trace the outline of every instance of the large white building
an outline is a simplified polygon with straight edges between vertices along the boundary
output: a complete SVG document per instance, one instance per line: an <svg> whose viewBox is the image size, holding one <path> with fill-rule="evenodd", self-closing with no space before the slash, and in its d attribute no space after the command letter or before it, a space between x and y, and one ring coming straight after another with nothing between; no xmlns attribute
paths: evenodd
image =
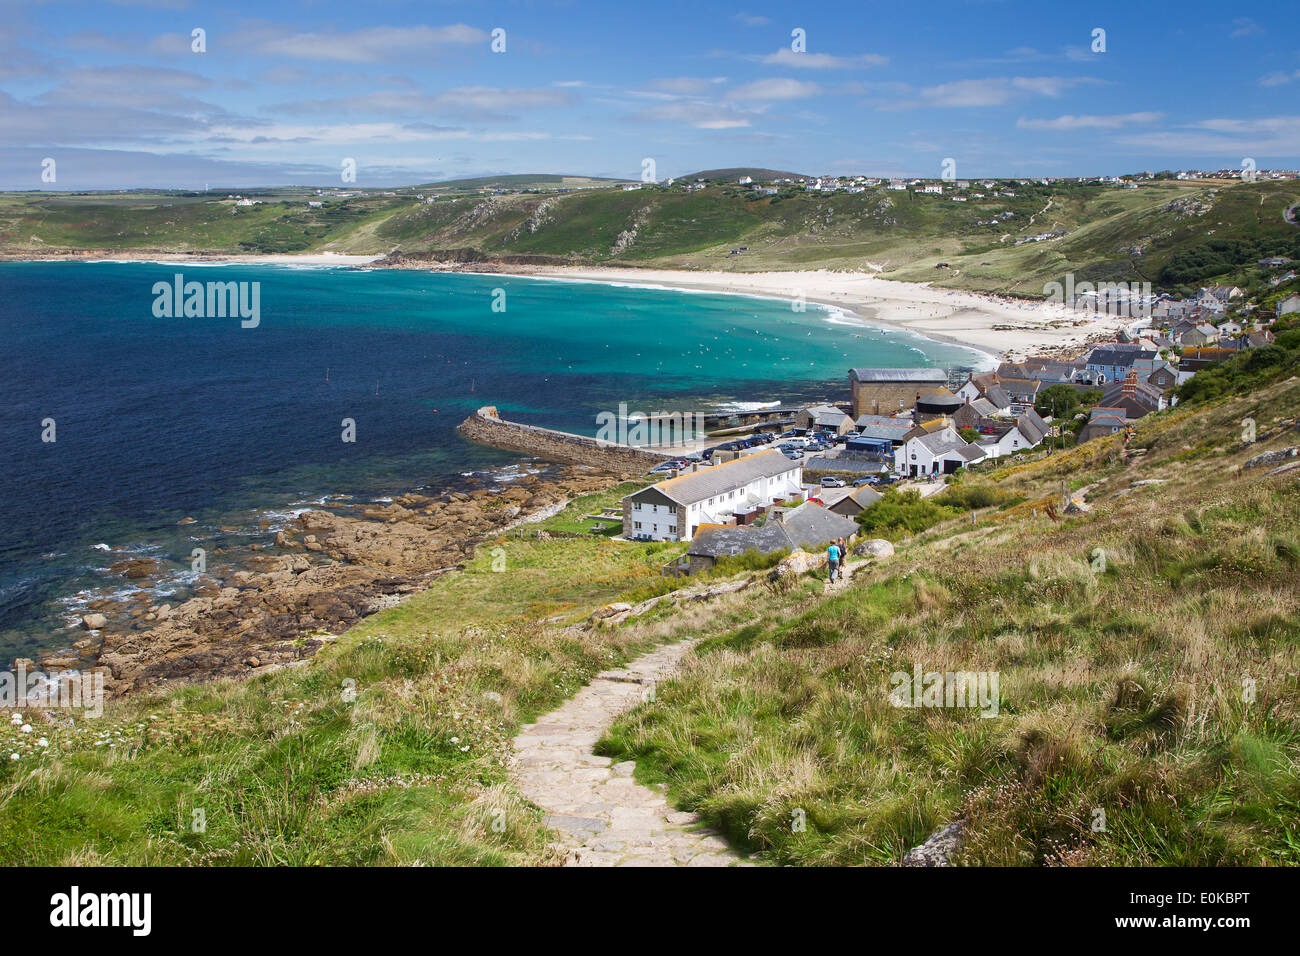
<svg viewBox="0 0 1300 956"><path fill-rule="evenodd" d="M640 490L623 498L623 536L628 539L690 541L701 524L732 524L736 515L749 513L760 507L783 502L801 493L802 467L774 449L678 476Z"/></svg>

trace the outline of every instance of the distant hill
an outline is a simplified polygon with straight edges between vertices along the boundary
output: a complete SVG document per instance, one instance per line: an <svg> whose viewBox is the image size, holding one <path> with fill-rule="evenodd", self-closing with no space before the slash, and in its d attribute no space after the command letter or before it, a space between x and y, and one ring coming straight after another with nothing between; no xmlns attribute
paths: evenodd
<svg viewBox="0 0 1300 956"><path fill-rule="evenodd" d="M524 188L543 185L556 186L573 184L575 188L596 184L626 181L612 178L576 175L552 174L509 174L505 175L448 180L404 187L404 191L417 190L434 190L479 189L496 187L507 188Z"/></svg>
<svg viewBox="0 0 1300 956"><path fill-rule="evenodd" d="M703 179L708 180L736 180L747 175L757 181L765 181L781 179L798 179L811 178L805 174L762 168L737 167L706 170L685 175L677 178L685 180Z"/></svg>
<svg viewBox="0 0 1300 956"><path fill-rule="evenodd" d="M264 190L255 205L239 206L223 193L101 195L0 193L0 253L15 255L59 250L283 253L338 252L477 261L541 261L744 271L824 269L871 270L886 278L942 283L945 287L1042 297L1047 284L1072 273L1076 282L1150 282L1156 290L1188 295L1204 284L1260 285L1268 278L1256 262L1274 256L1300 260L1300 230L1284 213L1300 202L1300 179L1243 183L1164 180L1127 189L1100 183L1021 181L936 194L862 186L830 192L788 186L768 195L738 183L739 178L795 178L795 173L740 167L703 171L667 184L542 174L481 177L392 190Z"/></svg>

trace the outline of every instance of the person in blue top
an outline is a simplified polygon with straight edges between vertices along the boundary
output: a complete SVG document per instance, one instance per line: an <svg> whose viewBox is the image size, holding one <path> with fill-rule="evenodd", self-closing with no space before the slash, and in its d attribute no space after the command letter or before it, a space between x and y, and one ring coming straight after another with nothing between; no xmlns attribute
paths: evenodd
<svg viewBox="0 0 1300 956"><path fill-rule="evenodd" d="M832 584L835 581L839 566L841 555L840 550L836 543L832 542L827 549L827 553L829 569L829 579Z"/></svg>

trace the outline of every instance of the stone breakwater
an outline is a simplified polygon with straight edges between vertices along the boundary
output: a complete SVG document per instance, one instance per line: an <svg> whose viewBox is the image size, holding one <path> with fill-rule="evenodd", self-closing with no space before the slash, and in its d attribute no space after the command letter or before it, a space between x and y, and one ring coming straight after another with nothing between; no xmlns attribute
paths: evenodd
<svg viewBox="0 0 1300 956"><path fill-rule="evenodd" d="M521 452L550 460L584 465L625 477L642 475L651 468L671 458L669 454L598 441L594 438L503 420L494 406L482 406L458 426L459 433L471 441L507 450Z"/></svg>
<svg viewBox="0 0 1300 956"><path fill-rule="evenodd" d="M490 487L470 478L468 491L402 495L389 504L357 506L342 514L323 510L308 511L226 568L211 567L192 598L176 605L151 600L147 589L125 604L105 599L83 625L97 630L65 652L45 658L41 666L85 669L104 668L106 690L111 695L147 690L163 684L245 676L299 663L364 617L398 603L407 595L425 589L438 575L462 567L482 541L504 532L522 517L561 507L572 498L608 488L616 479L587 469L565 466ZM118 571L126 577L138 576L136 564L123 564Z"/></svg>

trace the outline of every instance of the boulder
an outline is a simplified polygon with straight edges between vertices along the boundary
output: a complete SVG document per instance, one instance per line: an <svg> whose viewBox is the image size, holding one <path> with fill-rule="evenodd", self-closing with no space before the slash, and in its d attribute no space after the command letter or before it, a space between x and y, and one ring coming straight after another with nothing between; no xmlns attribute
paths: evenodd
<svg viewBox="0 0 1300 956"><path fill-rule="evenodd" d="M888 557L894 555L895 549L892 543L883 539L873 539L862 543L853 548L851 554L860 557Z"/></svg>
<svg viewBox="0 0 1300 956"><path fill-rule="evenodd" d="M1300 453L1300 446L1291 446L1291 447L1263 453L1252 458L1243 464L1242 468L1246 470L1264 466L1280 464L1288 459L1297 457Z"/></svg>
<svg viewBox="0 0 1300 956"><path fill-rule="evenodd" d="M935 832L924 842L908 851L901 862L903 866L937 867L950 865L951 857L960 844L964 826L959 822L948 825Z"/></svg>
<svg viewBox="0 0 1300 956"><path fill-rule="evenodd" d="M82 627L87 630L95 630L103 628L107 625L107 619L105 615L98 613L94 613L83 616L81 623Z"/></svg>
<svg viewBox="0 0 1300 956"><path fill-rule="evenodd" d="M769 576L772 579L784 577L788 575L804 573L820 566L824 563L825 558L821 554L815 555L801 550L793 552L789 557L782 560L772 571Z"/></svg>

